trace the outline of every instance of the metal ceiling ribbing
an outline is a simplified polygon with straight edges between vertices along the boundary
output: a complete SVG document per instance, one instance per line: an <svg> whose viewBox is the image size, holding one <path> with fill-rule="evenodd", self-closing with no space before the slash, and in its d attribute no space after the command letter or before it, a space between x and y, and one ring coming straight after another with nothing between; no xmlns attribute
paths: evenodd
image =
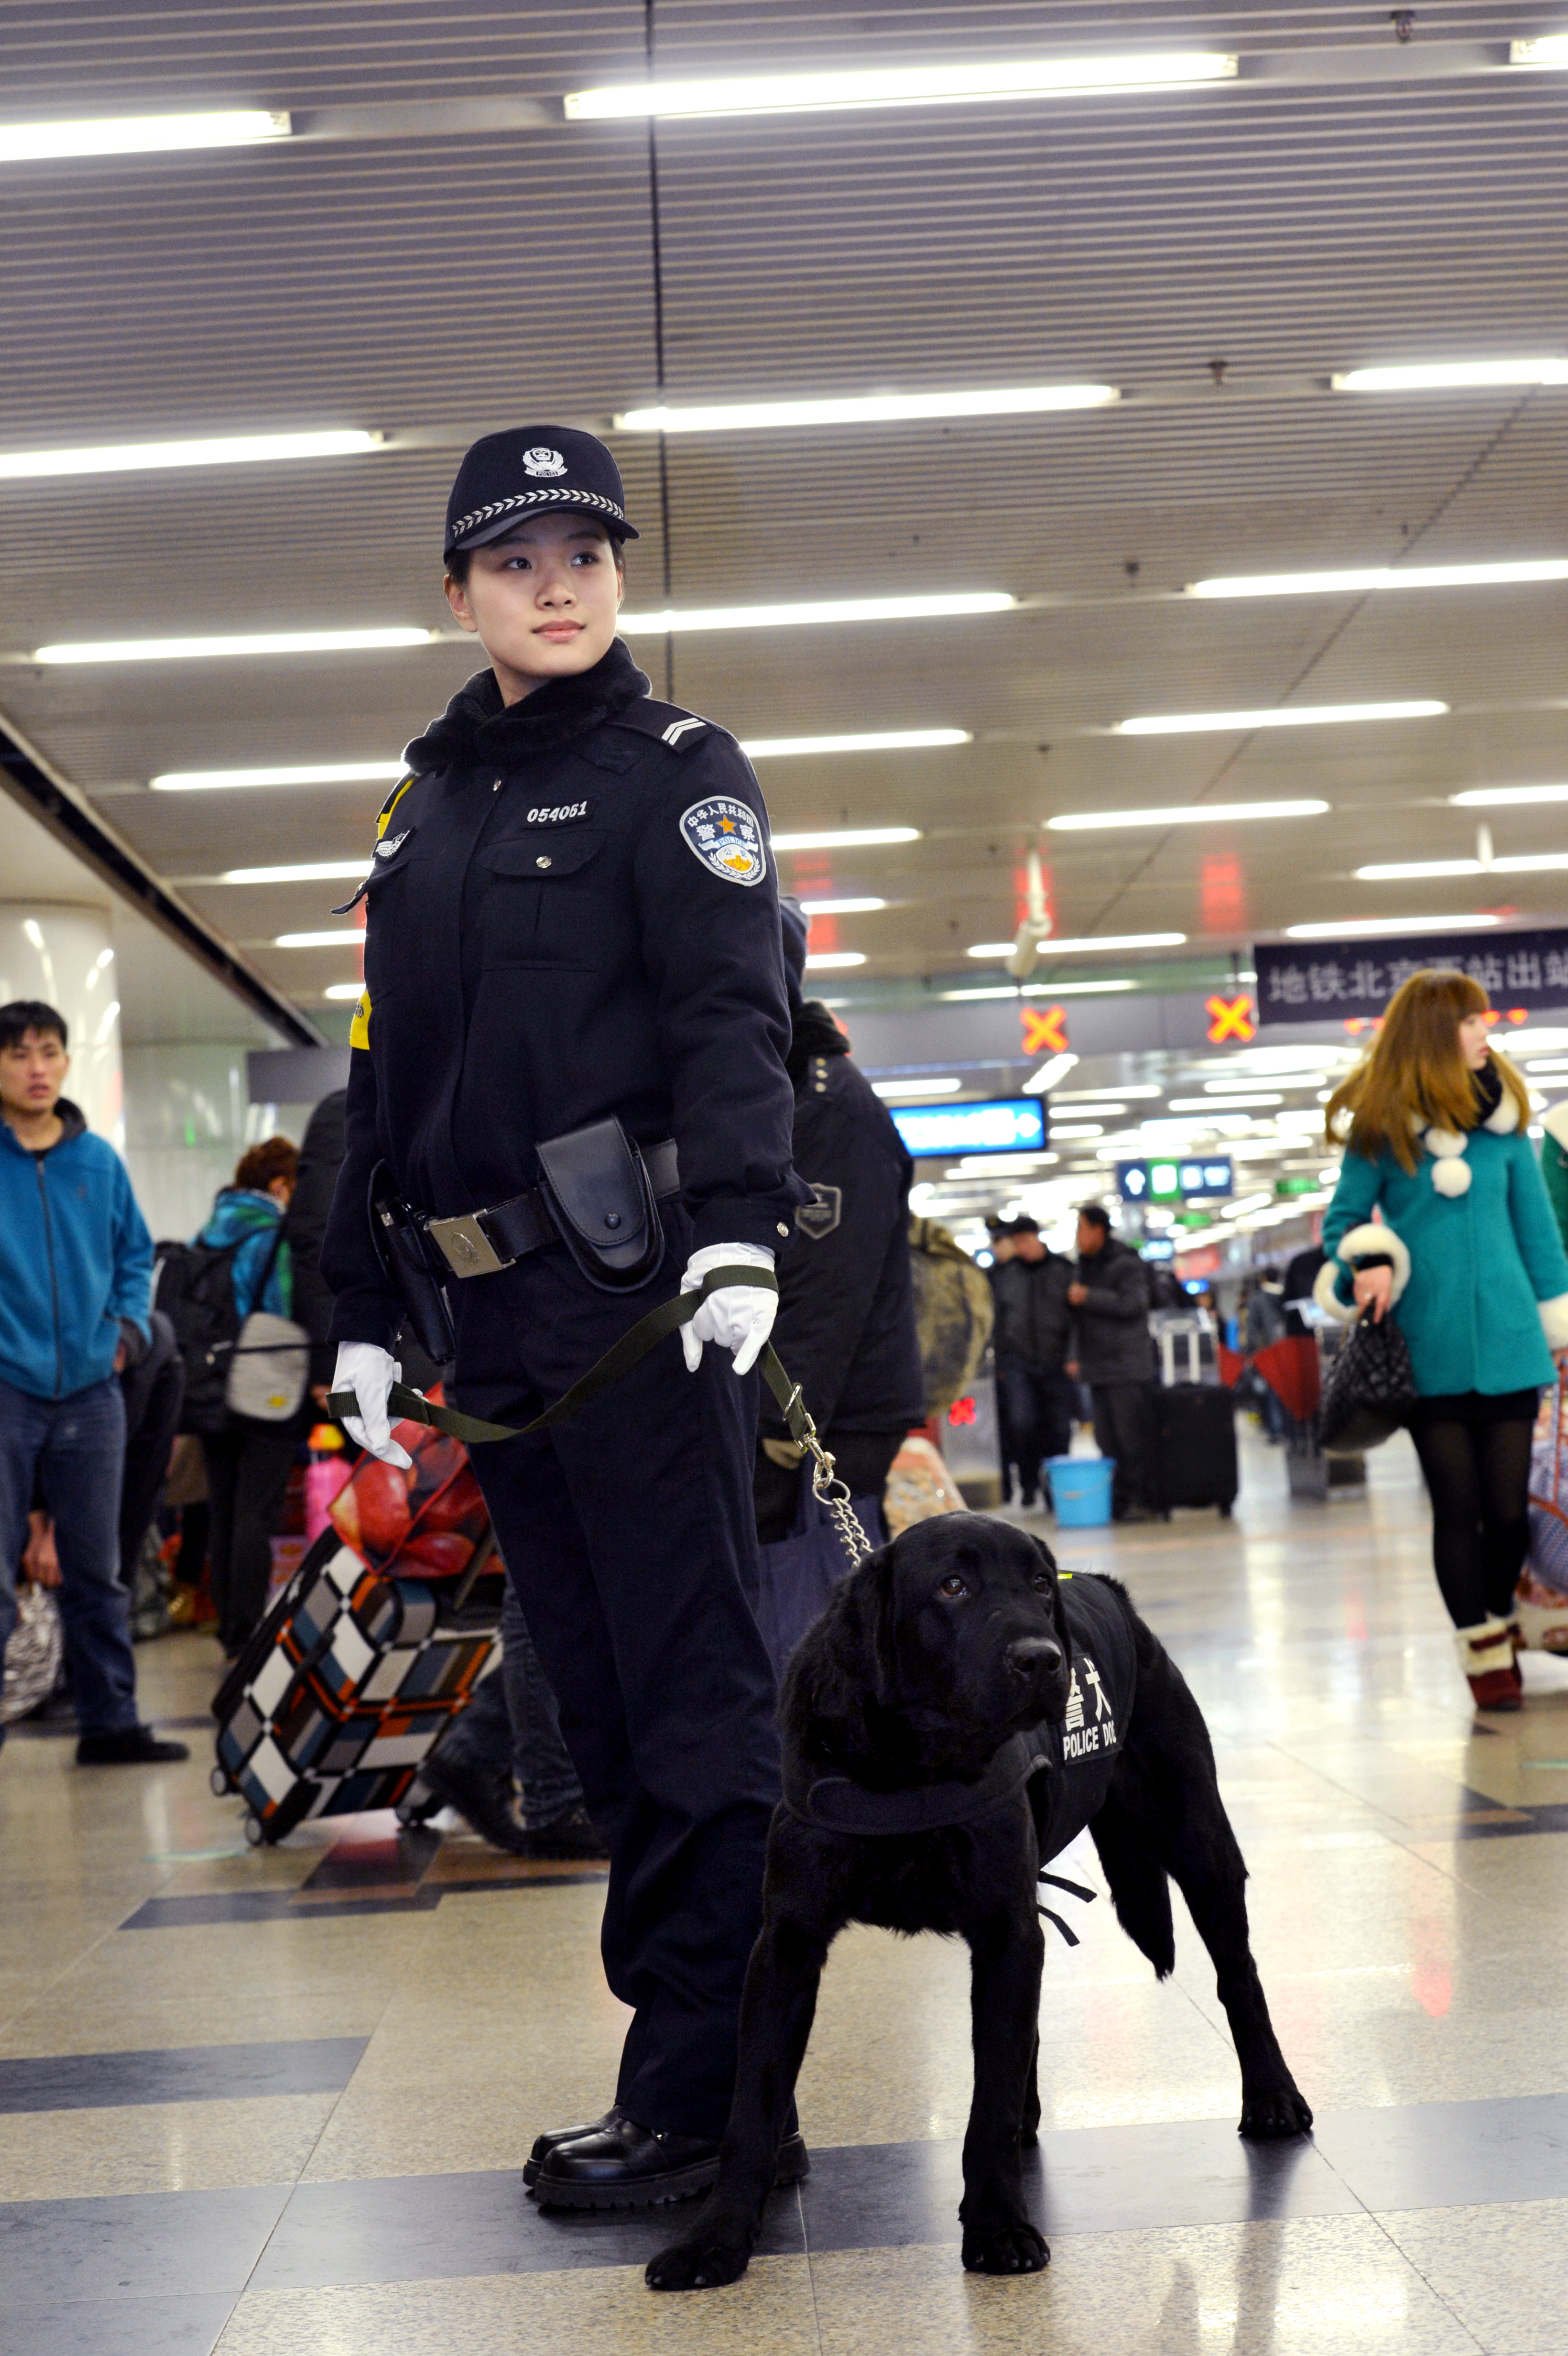
<svg viewBox="0 0 1568 2356"><path fill-rule="evenodd" d="M977 587L1090 601L987 621L677 639L674 691L749 734L951 723L981 740L956 754L769 764L763 785L786 822L915 822L928 840L893 856L816 862L814 873L903 904L853 928L876 973L952 968L967 942L1011 929L1020 851L1051 808L1323 791L1331 823L1176 837L1049 839L1061 926L1203 928L1206 861L1238 862L1248 924L1366 905L1348 870L1423 836L1465 850L1469 824L1443 797L1478 778L1564 772L1560 589L1197 606L1150 599L1210 573L1563 552L1568 392L1355 401L1327 392L1328 373L1356 363L1562 347L1564 79L1494 70L1510 37L1556 28L1549 5L1423 6L1406 75L1384 14L1360 6L945 5L859 8L658 0L655 57L663 76L1210 44L1243 53L1243 79L1219 90L659 126L666 391L675 401L1096 378L1136 396L1097 413L671 440L669 576L677 603ZM0 174L0 448L334 423L453 437L528 416L602 417L657 390L646 126L637 123L498 132L439 128L439 107L501 90L536 100L645 70L642 5L0 5L10 116L251 104L293 110L300 137L269 148L52 166ZM436 539L453 451L435 445L355 460L0 486L0 647L179 631L441 622ZM466 646L385 657L0 672L0 702L165 876L358 850L379 789L155 797L144 782L161 769L392 756L473 665ZM1462 707L1451 721L1236 739L1120 740L1099 733L1129 712L1429 694ZM321 922L332 888L191 884L186 894L219 927L247 942ZM644 540L632 557L632 605L663 601L656 444L645 435L617 444ZM332 108L402 107L399 129L329 137ZM1510 848L1555 847L1547 811L1503 819ZM1563 897L1550 876L1512 880L1521 905L1547 911ZM258 960L308 1000L298 952ZM664 647L636 644L663 690Z"/></svg>

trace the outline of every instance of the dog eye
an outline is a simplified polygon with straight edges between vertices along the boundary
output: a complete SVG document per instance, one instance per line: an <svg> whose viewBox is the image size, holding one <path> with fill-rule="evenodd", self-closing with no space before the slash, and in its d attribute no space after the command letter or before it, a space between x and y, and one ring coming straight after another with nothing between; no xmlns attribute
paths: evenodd
<svg viewBox="0 0 1568 2356"><path fill-rule="evenodd" d="M1043 1569L1035 1574L1032 1582L1033 1586L1037 1591L1049 1592L1052 1586L1052 1574Z"/></svg>
<svg viewBox="0 0 1568 2356"><path fill-rule="evenodd" d="M955 1600L968 1593L969 1590L966 1582L961 1575L953 1572L940 1583L937 1591L939 1595L949 1600Z"/></svg>

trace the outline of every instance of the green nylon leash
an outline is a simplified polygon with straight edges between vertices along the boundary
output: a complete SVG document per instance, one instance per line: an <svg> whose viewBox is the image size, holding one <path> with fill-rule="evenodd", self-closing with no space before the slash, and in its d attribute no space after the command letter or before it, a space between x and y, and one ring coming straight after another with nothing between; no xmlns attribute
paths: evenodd
<svg viewBox="0 0 1568 2356"><path fill-rule="evenodd" d="M677 1294L644 1316L557 1400L524 1427L490 1422L435 1403L400 1381L391 1385L388 1404L393 1418L424 1424L471 1446L523 1438L572 1419L592 1399L637 1365L658 1344L690 1322L709 1294L731 1284L777 1292L776 1276L755 1264L716 1267L706 1273L700 1289ZM813 1456L813 1492L832 1515L847 1552L855 1562L872 1551L863 1530L850 1509L848 1486L836 1478L833 1458L824 1450L811 1416L770 1342L756 1362L797 1446ZM327 1408L339 1421L360 1411L354 1392L333 1391Z"/></svg>

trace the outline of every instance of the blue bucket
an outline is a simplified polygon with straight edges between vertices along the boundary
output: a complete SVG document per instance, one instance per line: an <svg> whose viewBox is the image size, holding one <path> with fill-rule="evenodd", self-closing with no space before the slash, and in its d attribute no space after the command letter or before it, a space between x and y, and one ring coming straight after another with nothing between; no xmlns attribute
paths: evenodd
<svg viewBox="0 0 1568 2356"><path fill-rule="evenodd" d="M1056 1456L1046 1460L1042 1468L1049 1478L1052 1505L1059 1527L1102 1527L1112 1521L1112 1498L1115 1461L1104 1457Z"/></svg>

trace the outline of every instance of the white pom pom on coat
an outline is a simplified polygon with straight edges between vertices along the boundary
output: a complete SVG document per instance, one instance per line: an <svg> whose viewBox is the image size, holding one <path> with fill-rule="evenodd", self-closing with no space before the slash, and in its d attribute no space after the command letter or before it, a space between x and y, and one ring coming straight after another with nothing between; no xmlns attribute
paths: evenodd
<svg viewBox="0 0 1568 2356"><path fill-rule="evenodd" d="M1468 1191L1473 1177L1468 1162L1457 1157L1445 1155L1433 1162L1432 1178L1435 1190L1444 1196L1453 1198L1461 1196Z"/></svg>

